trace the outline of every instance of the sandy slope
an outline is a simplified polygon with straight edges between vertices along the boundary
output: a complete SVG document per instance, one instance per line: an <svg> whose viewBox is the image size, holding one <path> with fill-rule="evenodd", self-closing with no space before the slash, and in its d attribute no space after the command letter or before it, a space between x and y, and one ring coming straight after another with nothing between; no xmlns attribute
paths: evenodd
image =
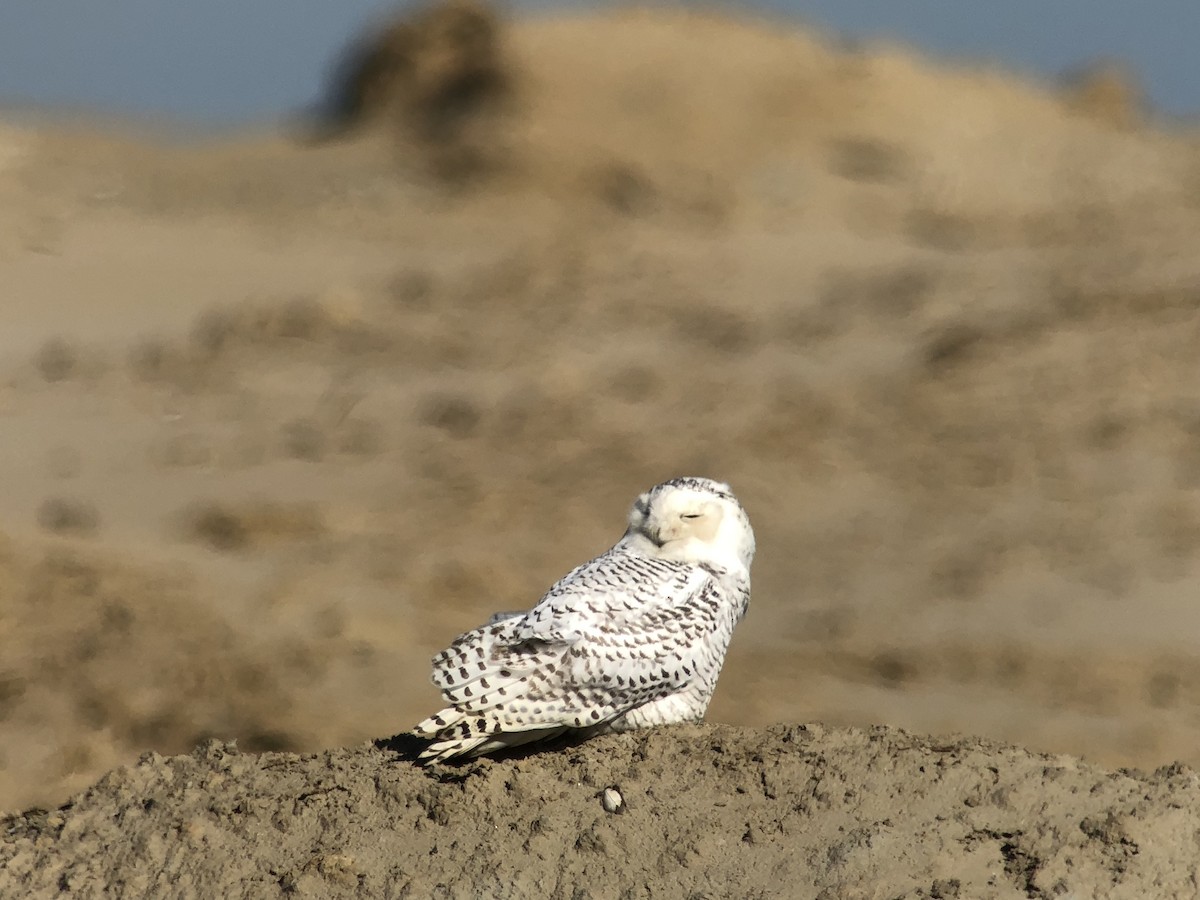
<svg viewBox="0 0 1200 900"><path fill-rule="evenodd" d="M1145 774L1105 772L1068 757L1037 756L1013 747L971 740L930 741L897 730L775 726L764 731L707 725L613 737L526 758L423 771L384 746L314 754L242 754L218 741L180 758L147 755L137 765L112 772L65 808L7 820L0 850L0 892L13 896L50 896L61 888L80 896L181 896L669 898L707 897L876 898L1185 897L1197 892L1200 778L1183 765ZM601 803L605 789L616 789L625 806L610 814Z"/></svg>
<svg viewBox="0 0 1200 900"><path fill-rule="evenodd" d="M441 147L396 124L358 140L309 147L277 135L186 145L80 127L4 128L0 149L0 808L55 804L145 750L182 753L207 736L238 740L243 750L308 752L357 743L410 725L438 701L426 681L429 655L495 610L527 607L561 573L612 543L636 492L681 472L729 479L750 511L760 539L752 610L737 635L709 718L736 724L812 721L982 734L1113 766L1200 759L1197 569L1200 529L1200 157L1189 139L1082 117L1060 97L1001 73L946 70L890 48L841 49L807 34L680 13L627 13L516 24L502 33L513 95L464 134L479 169L447 184Z"/></svg>

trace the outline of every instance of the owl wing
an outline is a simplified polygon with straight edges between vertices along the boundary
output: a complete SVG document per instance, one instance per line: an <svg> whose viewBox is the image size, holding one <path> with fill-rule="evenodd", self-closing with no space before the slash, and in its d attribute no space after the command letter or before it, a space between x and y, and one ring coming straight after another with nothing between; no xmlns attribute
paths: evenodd
<svg viewBox="0 0 1200 900"><path fill-rule="evenodd" d="M716 583L706 571L689 565L611 552L576 569L561 580L525 616L508 618L463 635L433 660L433 680L451 706L419 724L415 731L438 739L426 753L431 759L471 752L477 753L542 737L568 729L598 727L632 709L680 690L694 675L693 645L713 628Z"/></svg>

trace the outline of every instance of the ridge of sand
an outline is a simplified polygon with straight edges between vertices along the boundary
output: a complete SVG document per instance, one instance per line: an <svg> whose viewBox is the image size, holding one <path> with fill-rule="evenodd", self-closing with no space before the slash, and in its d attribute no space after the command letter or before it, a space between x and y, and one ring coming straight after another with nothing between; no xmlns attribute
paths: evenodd
<svg viewBox="0 0 1200 900"><path fill-rule="evenodd" d="M737 724L813 720L983 734L1112 766L1199 762L1200 588L1200 156L1195 141L1136 119L1115 125L1016 75L947 67L883 45L849 47L794 29L660 9L501 24L513 104L462 135L481 155L475 179L447 185L436 141L408 141L400 130L315 147L275 134L233 140L157 142L80 124L0 130L0 499L0 806L54 805L145 749L178 754L208 736L237 737L246 750L315 751L406 726L436 708L428 657L497 609L523 609L569 568L611 545L638 490L684 471L716 475L735 485L759 533L753 606L734 638L711 718Z"/></svg>
<svg viewBox="0 0 1200 900"><path fill-rule="evenodd" d="M611 736L518 758L423 770L413 765L403 740L304 756L282 753L246 754L214 741L183 757L145 756L135 765L118 769L56 811L32 811L2 821L0 895L42 897L64 890L74 896L530 897L565 898L645 897L942 898L1156 897L1195 896L1200 860L1200 777L1180 764L1149 773L1107 771L1066 756L1046 756L973 738L935 739L886 728L845 729L803 725L750 729L708 725ZM622 813L606 812L600 794L614 787L626 802Z"/></svg>

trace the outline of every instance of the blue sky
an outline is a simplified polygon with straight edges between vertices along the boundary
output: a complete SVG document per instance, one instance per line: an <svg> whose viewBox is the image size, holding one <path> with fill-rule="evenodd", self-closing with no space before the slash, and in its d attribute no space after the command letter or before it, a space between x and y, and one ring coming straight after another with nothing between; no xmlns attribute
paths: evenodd
<svg viewBox="0 0 1200 900"><path fill-rule="evenodd" d="M203 125L232 125L281 117L316 99L336 52L374 16L397 7L381 0L0 0L0 105L45 106L178 120ZM728 10L762 10L806 20L834 34L895 37L940 57L985 59L1047 78L1089 59L1105 55L1127 61L1140 76L1154 103L1168 114L1200 115L1200 0L907 0L763 0L755 4L709 3ZM540 8L584 8L600 4L525 2L509 4L518 14Z"/></svg>

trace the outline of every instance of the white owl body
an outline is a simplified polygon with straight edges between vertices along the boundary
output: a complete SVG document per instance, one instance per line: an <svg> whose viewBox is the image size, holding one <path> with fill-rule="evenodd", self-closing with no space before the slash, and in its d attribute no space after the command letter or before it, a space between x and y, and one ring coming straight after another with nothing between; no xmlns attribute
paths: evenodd
<svg viewBox="0 0 1200 900"><path fill-rule="evenodd" d="M414 733L435 739L420 758L428 762L461 755L477 755L571 731L588 734L700 720L708 707L734 627L748 607L754 541L748 518L726 485L704 479L686 478L663 483L639 497L630 514L629 530L611 550L568 573L527 613L506 616L461 636L433 660L433 679L450 706L417 725Z"/></svg>

